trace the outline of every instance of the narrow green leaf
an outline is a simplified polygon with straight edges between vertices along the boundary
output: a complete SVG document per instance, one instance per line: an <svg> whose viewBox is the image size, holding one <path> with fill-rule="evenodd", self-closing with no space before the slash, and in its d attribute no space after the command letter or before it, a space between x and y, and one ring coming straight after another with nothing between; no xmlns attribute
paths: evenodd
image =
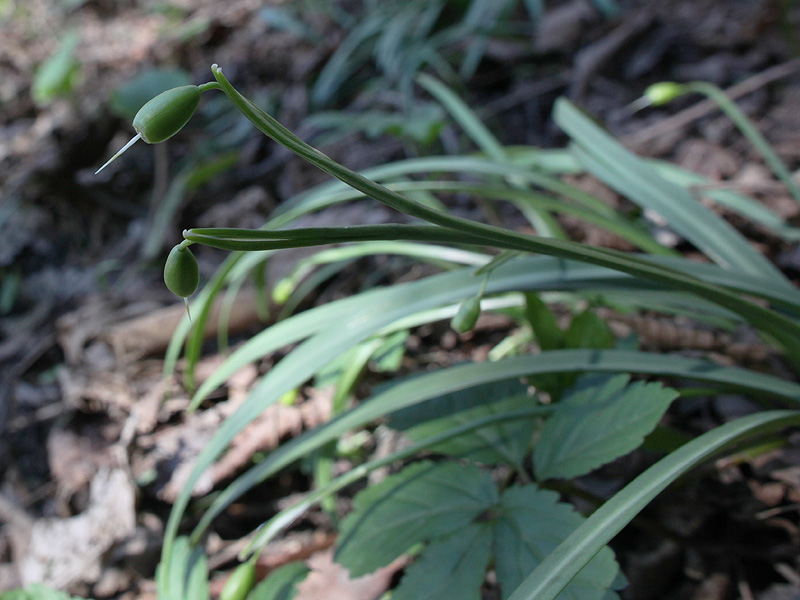
<svg viewBox="0 0 800 600"><path fill-rule="evenodd" d="M342 523L335 556L336 562L348 568L353 578L369 573L387 564L418 543L446 536L458 532L497 500L497 491L490 474L477 468L453 463L440 463L421 462L412 465L359 493L354 499L354 509Z"/></svg>
<svg viewBox="0 0 800 600"><path fill-rule="evenodd" d="M800 204L800 187L794 182L791 171L787 167L753 122L749 119L727 95L724 91L715 85L707 82L698 81L685 84L686 89L705 95L716 103L730 119L734 122L741 132L761 155L772 170L783 183L796 201Z"/></svg>
<svg viewBox="0 0 800 600"><path fill-rule="evenodd" d="M505 160L505 151L503 147L491 132L480 120L470 107L450 89L433 77L423 73L417 76L418 83L438 100L459 124L467 134L484 153L496 160Z"/></svg>
<svg viewBox="0 0 800 600"><path fill-rule="evenodd" d="M208 582L209 575L206 556L202 548L197 548L193 555L194 559L189 568L189 572L187 580L185 597L194 600L210 600L210 592Z"/></svg>
<svg viewBox="0 0 800 600"><path fill-rule="evenodd" d="M402 360L406 353L406 344L410 334L408 330L402 329L386 336L375 351L371 359L372 368L379 373L393 373L399 370L401 366Z"/></svg>
<svg viewBox="0 0 800 600"><path fill-rule="evenodd" d="M666 219L669 225L709 256L714 261L726 267L758 276L782 286L789 285L784 276L762 255L753 249L735 229L719 217L696 201L686 189L665 179L648 163L627 150L567 100L562 99L556 104L555 117L557 122L579 146L575 148L578 157L588 170L634 202L645 208L652 209Z"/></svg>
<svg viewBox="0 0 800 600"><path fill-rule="evenodd" d="M789 225L785 219L762 203L734 189L727 189L719 183L665 161L652 161L651 163L662 176L684 187L696 196L708 198L765 228L774 234L789 242L795 242L800 241L800 228Z"/></svg>
<svg viewBox="0 0 800 600"><path fill-rule="evenodd" d="M630 375L619 375L603 383L584 388L567 395L560 401L553 416L546 421L534 449L534 459L535 471L539 479L560 478L570 478L580 476L637 448L648 434L653 430L671 403L679 395L676 390L664 388L658 383L637 382L629 385Z"/></svg>

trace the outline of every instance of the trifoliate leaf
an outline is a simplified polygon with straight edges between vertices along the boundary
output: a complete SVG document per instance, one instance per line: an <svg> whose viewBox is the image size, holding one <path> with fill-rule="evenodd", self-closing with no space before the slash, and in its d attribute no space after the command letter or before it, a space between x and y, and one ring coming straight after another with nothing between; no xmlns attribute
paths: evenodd
<svg viewBox="0 0 800 600"><path fill-rule="evenodd" d="M410 466L358 494L354 500L354 509L343 522L337 544L336 561L350 570L351 576L357 577L384 566L418 543L445 537L460 530L497 502L498 496L497 489L489 474L475 467L451 463L420 462Z"/></svg>
<svg viewBox="0 0 800 600"><path fill-rule="evenodd" d="M495 521L494 553L495 557L495 567L503 598L508 598L525 578L565 539L585 520L568 504L559 502L556 492L541 489L534 485L510 487L502 496L498 510L500 515ZM606 596L618 573L618 566L610 549L606 547L597 554L577 575L556 600L610 600L616 596Z"/></svg>
<svg viewBox="0 0 800 600"><path fill-rule="evenodd" d="M655 383L638 382L629 385L629 375L619 375L610 379L605 383L583 388L567 394L558 405L555 414L545 422L539 439L534 448L534 467L538 479L569 478L580 476L633 450L641 444L645 436L654 429L672 401L678 396L678 392Z"/></svg>
<svg viewBox="0 0 800 600"><path fill-rule="evenodd" d="M593 348L600 349L613 348L615 344L616 340L607 323L590 310L586 310L573 318L568 329L565 333L563 343L565 348Z"/></svg>
<svg viewBox="0 0 800 600"><path fill-rule="evenodd" d="M480 600L481 596L480 590L491 555L492 527L490 523L474 524L469 525L445 540L429 545L408 569L407 573L392 595L392 600Z"/></svg>

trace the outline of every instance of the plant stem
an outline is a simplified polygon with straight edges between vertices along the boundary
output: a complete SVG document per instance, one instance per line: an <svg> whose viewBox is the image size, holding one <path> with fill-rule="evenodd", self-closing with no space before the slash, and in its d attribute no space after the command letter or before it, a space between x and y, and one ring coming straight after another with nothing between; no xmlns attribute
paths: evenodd
<svg viewBox="0 0 800 600"><path fill-rule="evenodd" d="M800 324L747 300L728 290L684 274L620 252L596 248L565 240L545 239L506 230L460 218L429 208L388 189L346 168L303 141L269 115L257 107L235 90L217 65L212 65L212 71L224 92L238 109L263 133L322 170L389 207L410 216L422 219L430 223L482 238L484 243L524 251L545 254L602 266L665 285L671 288L688 291L735 312L780 343L790 356L800 357Z"/></svg>

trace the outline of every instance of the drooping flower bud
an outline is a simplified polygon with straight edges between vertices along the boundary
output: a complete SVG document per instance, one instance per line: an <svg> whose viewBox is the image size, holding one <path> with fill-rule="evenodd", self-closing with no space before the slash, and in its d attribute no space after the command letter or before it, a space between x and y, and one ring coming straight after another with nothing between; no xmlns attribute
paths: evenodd
<svg viewBox="0 0 800 600"><path fill-rule="evenodd" d="M160 143L170 138L183 128L193 115L198 105L201 92L199 86L189 85L170 89L156 96L142 106L135 116L133 122L134 129L147 144Z"/></svg>
<svg viewBox="0 0 800 600"><path fill-rule="evenodd" d="M166 261L164 269L164 281L170 291L179 296L185 298L191 295L197 289L199 282L199 270L197 260L189 249L182 244L178 244L171 251Z"/></svg>
<svg viewBox="0 0 800 600"><path fill-rule="evenodd" d="M460 304L457 312L451 321L451 327L456 331L461 334L469 332L475 327L481 311L480 304L481 300L481 296L474 296L465 300Z"/></svg>
<svg viewBox="0 0 800 600"><path fill-rule="evenodd" d="M115 160L140 138L150 144L163 142L176 134L183 128L193 115L199 103L201 87L192 85L188 85L170 89L156 96L143 105L134 117L133 126L137 134L120 150L99 169L94 174L98 173Z"/></svg>

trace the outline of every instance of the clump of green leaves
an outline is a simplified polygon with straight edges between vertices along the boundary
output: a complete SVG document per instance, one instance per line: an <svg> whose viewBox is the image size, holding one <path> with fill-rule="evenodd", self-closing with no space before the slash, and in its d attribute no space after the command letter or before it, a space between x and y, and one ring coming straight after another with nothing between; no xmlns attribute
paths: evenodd
<svg viewBox="0 0 800 600"><path fill-rule="evenodd" d="M619 349L607 325L586 304L587 299L633 310L643 307L731 326L745 324L760 331L791 364L800 353L800 292L730 225L699 203L689 188L698 180L680 169L634 156L567 101L557 103L555 117L574 142L567 152L511 151L501 146L464 105L429 81L423 85L438 97L486 155L393 164L364 176L353 172L309 146L240 94L214 65L215 81L199 88L220 90L259 130L339 180L285 204L263 229L194 228L183 232L187 241L235 251L198 299L199 318L191 335L187 323L178 330L167 358L170 369L186 336L188 372L196 365L212 300L227 282L235 286L276 250L297 247L350 243L314 266L334 267L370 253L385 252L421 259L443 267L441 275L363 293L289 317L246 342L194 393L193 408L242 366L287 345L294 348L267 374L204 449L169 519L158 580L160 596L176 600L205 577L204 564L190 542L176 534L195 482L237 434L266 408L311 379L333 378L337 385L336 418L274 450L215 497L192 534L195 541L238 496L290 465L325 448L345 433L388 416L388 425L404 432L412 445L385 457L375 458L334 479L322 480L318 489L258 528L242 557L252 557L297 516L376 469L408 460L427 449L449 458L414 463L356 496L355 509L343 522L336 558L355 574L368 572L407 552L416 558L395 593L395 597L477 597L487 569L493 564L503 598L549 600L559 596L608 599L625 583L606 544L668 484L705 460L748 438L800 423L800 410L767 411L728 423L693 440L658 461L585 519L545 487L550 480L580 477L639 447L680 392L657 383L633 381L628 373L661 375L798 403L800 386L779 378L696 359ZM466 332L474 322L476 302L479 311L502 310L521 326L487 362L458 365L392 383L351 409L345 401L362 369L372 360L395 370L410 327L452 318ZM656 244L638 216L622 217L591 196L562 182L559 174L590 172L643 208L658 212L715 264L693 263ZM417 220L414 224L286 229L296 217L333 204L368 197ZM481 198L514 201L543 235L529 235L451 215L434 193L457 190ZM571 242L559 229L552 212L572 213L628 237L649 255L626 254ZM569 325L563 329L539 293L557 293L575 308ZM408 181L407 175L443 171L488 179L481 183ZM294 569L270 589L286 593L301 572ZM302 285L292 277L279 294L288 303ZM775 232L797 234L789 224L772 220ZM761 216L750 203L737 194L735 204ZM497 482L491 472L496 466L509 476ZM254 595L273 583L256 585Z"/></svg>
<svg viewBox="0 0 800 600"><path fill-rule="evenodd" d="M393 598L480 599L486 570L493 563L503 597L507 598L531 570L582 522L582 517L569 505L558 501L558 494L531 484L516 484L500 490L488 471L470 465L448 462L418 462L355 496L353 510L342 524L337 544L336 561L349 568L352 577L369 573L417 546L416 559L393 594ZM618 577L618 567L609 549L603 549L579 574L565 590L566 597L592 600L610 596L608 591Z"/></svg>

